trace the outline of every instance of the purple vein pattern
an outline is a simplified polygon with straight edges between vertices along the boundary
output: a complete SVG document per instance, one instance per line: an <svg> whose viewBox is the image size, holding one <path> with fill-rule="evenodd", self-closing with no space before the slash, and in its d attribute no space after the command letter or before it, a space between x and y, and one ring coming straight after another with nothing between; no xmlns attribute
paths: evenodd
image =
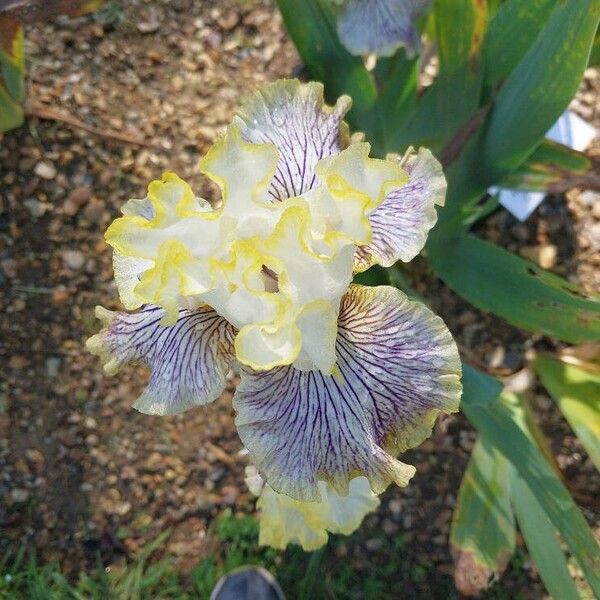
<svg viewBox="0 0 600 600"><path fill-rule="evenodd" d="M406 48L407 54L410 58L419 50L420 42L418 33L413 24L413 20L425 11L431 0L347 0L343 1L335 0L340 5L338 9L338 33L343 44L353 55L361 55L374 53L380 56L392 56L401 45Z"/></svg>
<svg viewBox="0 0 600 600"><path fill-rule="evenodd" d="M318 480L328 481L339 494L347 494L349 480L362 474L368 477L374 492L381 493L391 481L405 486L415 470L395 459L396 454L421 443L430 433L433 422L439 413L457 411L461 391L459 355L455 345L442 320L422 305L411 301L400 291L391 287L371 288L352 286L342 301L336 350L340 376L326 376L316 371L305 372L285 366L263 374L243 369L241 382L234 397L238 430L253 462L275 490L302 501L319 501Z"/></svg>
<svg viewBox="0 0 600 600"><path fill-rule="evenodd" d="M376 262L382 266L389 267L399 260L407 262L413 259L421 250L425 244L428 233L438 220L435 206L444 204L446 192L446 181L440 164L428 149L421 148L417 154L412 154L403 166L411 178L407 184L392 191L374 211L368 215L372 230L372 241L368 246L358 247L355 256L355 270L365 271Z"/></svg>
<svg viewBox="0 0 600 600"><path fill-rule="evenodd" d="M272 143L278 148L280 155L275 174L268 192L274 200L283 200L300 195L316 185L315 167L318 161L327 156L339 154L347 145L347 128L342 119L349 106L348 98L341 98L334 108L328 108L323 101L323 86L317 83L301 84L296 80L289 80L284 85L268 86L256 93L254 97L238 114L238 120L245 140L252 143Z"/></svg>
<svg viewBox="0 0 600 600"><path fill-rule="evenodd" d="M133 406L144 413L161 415L179 413L194 406L213 402L223 391L226 384L226 376L233 359L233 345L234 331L231 325L208 306L192 310L180 310L178 322L169 328L159 324L164 313L163 309L146 305L141 311L134 314L118 312L110 314L108 326L99 334L105 357L112 360L110 368L118 368L126 363L140 362L150 366L151 374L148 386Z"/></svg>

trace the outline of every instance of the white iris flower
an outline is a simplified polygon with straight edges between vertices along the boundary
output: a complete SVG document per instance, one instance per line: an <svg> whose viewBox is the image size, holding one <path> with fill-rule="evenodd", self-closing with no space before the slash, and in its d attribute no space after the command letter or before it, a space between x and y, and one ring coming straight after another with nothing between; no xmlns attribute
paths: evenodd
<svg viewBox="0 0 600 600"><path fill-rule="evenodd" d="M105 237L114 250L115 277L122 302L132 313L97 310L105 328L88 341L88 349L102 357L107 373L115 373L125 362L142 361L152 369L150 383L134 407L148 414L171 414L214 401L223 392L228 371L237 364L242 378L233 399L239 435L270 491L301 503L320 503L352 494L358 476L378 495L392 482L405 486L415 470L397 459L398 454L417 445L430 434L436 415L457 411L461 392L459 356L454 342L442 319L395 288L352 285L353 275L375 264L390 266L398 260L409 261L419 253L437 217L435 207L444 203L446 186L441 167L429 151L409 152L402 160L369 158L370 144L350 142L343 118L351 103L345 96L333 107L325 106L321 84L282 81L267 86L251 99L199 164L202 172L220 186L223 201L215 208L194 194L188 184L171 172L149 185L147 198L126 202L122 216L109 227Z"/></svg>

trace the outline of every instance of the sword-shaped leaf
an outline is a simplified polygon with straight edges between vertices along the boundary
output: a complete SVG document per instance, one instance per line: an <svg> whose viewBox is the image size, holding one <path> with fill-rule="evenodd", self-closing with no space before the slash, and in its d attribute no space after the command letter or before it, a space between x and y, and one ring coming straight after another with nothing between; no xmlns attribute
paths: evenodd
<svg viewBox="0 0 600 600"><path fill-rule="evenodd" d="M495 100L486 137L484 152L484 169L491 173L514 170L524 162L565 109L577 90L589 57L591 47L600 17L600 0L578 0L574 2L558 2L537 38L518 65L510 74L502 86Z"/></svg>
<svg viewBox="0 0 600 600"><path fill-rule="evenodd" d="M460 407L469 420L482 436L508 459L526 483L548 519L558 531L579 563L589 584L596 595L600 596L600 548L584 518L568 491L547 461L531 435L524 430L524 421L517 396L505 394L501 400L498 395L502 387L497 380L475 370L467 365L463 365L463 381L464 389Z"/></svg>
<svg viewBox="0 0 600 600"><path fill-rule="evenodd" d="M77 16L100 9L104 0L0 0L0 13L9 13L23 23L31 23L36 21L45 20L56 15L65 14L72 16Z"/></svg>
<svg viewBox="0 0 600 600"><path fill-rule="evenodd" d="M486 590L492 581L503 573L515 549L515 521L510 499L510 466L505 457L481 436L474 448L462 480L456 507L453 516L450 534L450 543L455 562L455 572L454 576L457 587L461 593L471 596Z"/></svg>
<svg viewBox="0 0 600 600"><path fill-rule="evenodd" d="M480 56L480 51L487 24L487 3L476 0L437 0L434 5L435 26L440 59L440 72L438 78L425 93L408 119L404 120L399 130L390 132L388 150L398 152L399 148L411 145L424 145L438 153L445 144L469 119L479 106L482 84L482 70Z"/></svg>
<svg viewBox="0 0 600 600"><path fill-rule="evenodd" d="M10 16L0 13L0 131L5 131L20 126L24 119L22 104L24 97L24 71L23 28L17 20Z"/></svg>
<svg viewBox="0 0 600 600"><path fill-rule="evenodd" d="M595 465L600 470L600 375L588 371L578 367L544 355L538 355L534 363L536 371L543 385L557 404L560 410L579 439Z"/></svg>
<svg viewBox="0 0 600 600"><path fill-rule="evenodd" d="M577 286L499 247L469 234L454 238L435 237L428 246L429 261L436 274L453 290L478 308L495 313L513 325L532 331L544 333L570 343L577 343L600 340L600 299L596 296L587 295Z"/></svg>
<svg viewBox="0 0 600 600"><path fill-rule="evenodd" d="M534 191L546 191L551 192L563 182L569 181L571 186L576 185L579 177L583 177L590 172L593 166L592 161L584 154L559 143L546 139L525 162L515 171L506 176L502 182L502 186L510 188Z"/></svg>
<svg viewBox="0 0 600 600"><path fill-rule="evenodd" d="M556 529L549 520L542 507L523 478L517 472L512 467L510 477L512 502L517 519L519 527L530 554L538 569L541 578L552 597L561 600L579 600L580 596L574 582L569 573L567 562L559 542Z"/></svg>
<svg viewBox="0 0 600 600"><path fill-rule="evenodd" d="M483 51L485 66L485 84L487 88L493 88L505 79L520 62L546 24L552 11L557 4L558 0L510 0L506 0L498 9L496 14L491 20L488 28L484 44Z"/></svg>

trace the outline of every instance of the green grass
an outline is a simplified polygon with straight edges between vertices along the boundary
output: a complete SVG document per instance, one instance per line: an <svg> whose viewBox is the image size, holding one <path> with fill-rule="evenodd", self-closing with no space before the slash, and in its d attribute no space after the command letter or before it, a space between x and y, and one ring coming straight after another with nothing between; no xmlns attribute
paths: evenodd
<svg viewBox="0 0 600 600"><path fill-rule="evenodd" d="M211 526L212 534L218 542L215 553L205 558L186 577L176 572L171 559L151 560L152 555L163 546L170 532L165 532L144 548L135 559L120 567L106 571L99 562L98 567L73 579L66 579L56 563L42 564L23 549L0 551L0 600L144 600L148 598L155 600L178 600L207 599L219 578L237 567L250 564L261 565L274 574L289 600L382 600L402 597L453 600L458 598L450 577L442 575L429 565L415 563L414 549L408 548L403 536L380 537L381 548L373 555L362 549L358 567L353 551L359 543L358 536L332 538L328 546L314 553L306 553L294 545L284 552L258 546L258 522L252 517L236 517L226 510ZM495 586L488 598L501 599L516 598L503 592L502 585Z"/></svg>

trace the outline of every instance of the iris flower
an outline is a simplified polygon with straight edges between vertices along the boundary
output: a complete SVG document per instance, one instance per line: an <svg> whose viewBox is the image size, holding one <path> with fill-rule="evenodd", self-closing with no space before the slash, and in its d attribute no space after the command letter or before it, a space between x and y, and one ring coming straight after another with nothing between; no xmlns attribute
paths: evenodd
<svg viewBox="0 0 600 600"><path fill-rule="evenodd" d="M200 162L200 170L220 187L222 199L216 207L195 196L188 184L170 171L149 185L146 198L128 201L105 235L113 249L115 278L123 305L132 312L113 312L97 307L104 328L88 341L88 348L101 357L110 375L129 362L144 362L151 370L149 385L133 405L143 413L165 415L213 402L225 390L227 372L234 367L241 375L233 400L239 436L269 489L298 503L322 503L333 494L343 497L353 490L360 476L375 495L393 482L404 487L416 470L396 457L429 436L437 415L457 411L461 390L459 357L455 343L441 318L393 287L365 287L351 283L354 275L376 264L387 267L399 260L408 261L419 253L436 218L436 206L444 203L446 184L440 165L428 150L409 151L404 158L370 159L368 142L351 143L343 118L351 99L342 96L333 108L324 104L322 85L291 80L272 83L254 95Z"/></svg>
<svg viewBox="0 0 600 600"><path fill-rule="evenodd" d="M424 13L431 4L431 0L330 0L336 13L338 34L343 45L354 55L375 54L379 56L392 56L399 47L404 47L408 56L412 57L420 49L420 42L419 35L413 22Z"/></svg>

